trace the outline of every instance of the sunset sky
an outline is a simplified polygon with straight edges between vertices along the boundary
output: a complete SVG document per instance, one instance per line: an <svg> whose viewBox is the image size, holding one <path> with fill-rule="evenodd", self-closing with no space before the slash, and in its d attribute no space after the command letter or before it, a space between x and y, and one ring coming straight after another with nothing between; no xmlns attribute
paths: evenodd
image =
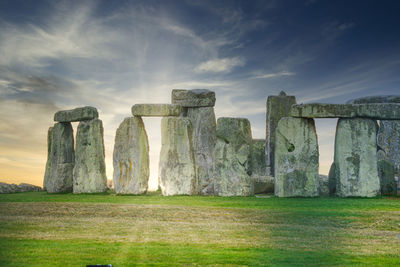
<svg viewBox="0 0 400 267"><path fill-rule="evenodd" d="M343 103L350 99L370 95L400 94L400 1L320 1L316 0L236 1L76 1L0 0L0 182L42 184L47 154L46 136L48 128L53 125L53 114L58 110L88 105L96 107L103 122L106 153L107 177L112 180L112 153L116 128L130 113L131 105L138 103L170 103L170 91L175 88L187 89L206 88L215 91L217 99L215 109L217 117L227 116L250 118L254 138L265 138L265 103L268 95L276 95L282 90L297 97L297 103L323 102L330 103ZM320 173L327 173L333 157L333 145L336 120L317 120L317 128L320 146ZM156 187L158 156L160 148L160 118L145 119L150 142L151 166L151 189Z"/></svg>

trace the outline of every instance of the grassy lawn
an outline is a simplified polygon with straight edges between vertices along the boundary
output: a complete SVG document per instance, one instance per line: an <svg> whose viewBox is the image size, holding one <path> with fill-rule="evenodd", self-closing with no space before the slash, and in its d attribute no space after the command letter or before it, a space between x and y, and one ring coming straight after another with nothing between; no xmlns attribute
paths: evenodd
<svg viewBox="0 0 400 267"><path fill-rule="evenodd" d="M92 195L59 194L53 195L41 192L0 195L0 266L84 266L88 264L112 264L116 266L193 266L335 266L339 265L400 266L400 198L349 199L331 198L293 198L281 199L273 197L263 198L252 197L238 198L187 196L163 197L156 193L143 196L117 196L113 193Z"/></svg>

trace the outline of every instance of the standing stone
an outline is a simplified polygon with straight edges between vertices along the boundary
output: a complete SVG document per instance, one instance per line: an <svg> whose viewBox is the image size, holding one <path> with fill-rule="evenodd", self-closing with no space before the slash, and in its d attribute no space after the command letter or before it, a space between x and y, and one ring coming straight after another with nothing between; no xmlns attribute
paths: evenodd
<svg viewBox="0 0 400 267"><path fill-rule="evenodd" d="M336 186L338 178L337 179L338 175L337 170L335 163L333 162L330 168L328 176L328 183L329 191L329 195L334 196L336 193Z"/></svg>
<svg viewBox="0 0 400 267"><path fill-rule="evenodd" d="M378 131L377 144L385 153L385 159L393 165L396 173L399 173L400 159L400 120L391 120L393 121L385 120L380 120L380 126Z"/></svg>
<svg viewBox="0 0 400 267"><path fill-rule="evenodd" d="M128 117L130 118L125 118L118 128L116 132L113 156L113 162L114 172L113 174L114 188L117 194L141 194L146 193L148 187L149 171L149 147L147 134L141 117Z"/></svg>
<svg viewBox="0 0 400 267"><path fill-rule="evenodd" d="M378 161L382 160L386 160L393 164L395 169L395 173L398 174L400 165L400 120L380 120L380 127L378 133L377 145L386 153L384 154L380 152L382 151L378 151ZM377 95L375 96L369 96L361 98L350 100L346 103L358 104L379 103L400 103L400 95ZM380 157L385 154L384 158Z"/></svg>
<svg viewBox="0 0 400 267"><path fill-rule="evenodd" d="M309 119L285 117L280 120L277 127L276 132L275 161L275 195L281 197L311 197L318 196L319 192L319 155L317 138L314 120Z"/></svg>
<svg viewBox="0 0 400 267"><path fill-rule="evenodd" d="M53 127L51 127L48 129L47 140L47 149L48 147L47 160L45 170L45 172L43 184L43 190L46 191L47 191L46 187L50 178L51 172L51 168L52 158L51 154L53 135Z"/></svg>
<svg viewBox="0 0 400 267"><path fill-rule="evenodd" d="M213 195L214 186L213 181L213 173L214 151L216 140L216 121L213 107L201 107L199 108L188 108L187 116L190 120L193 128L193 144L196 167L196 171L198 178L198 183L197 188L199 193L203 195Z"/></svg>
<svg viewBox="0 0 400 267"><path fill-rule="evenodd" d="M379 161L378 162L378 171L380 182L381 190L381 194L384 195L395 195L397 192L397 182L395 179L395 173L393 165L389 162L385 160L381 160Z"/></svg>
<svg viewBox="0 0 400 267"><path fill-rule="evenodd" d="M71 123L67 122L68 123L57 123L48 130L48 156L43 186L47 192L51 193L68 192L72 191L73 172L74 164L74 148L73 129Z"/></svg>
<svg viewBox="0 0 400 267"><path fill-rule="evenodd" d="M251 153L251 168L252 176L265 176L266 172L266 156L265 152L266 144L266 140L264 139L254 139L252 140Z"/></svg>
<svg viewBox="0 0 400 267"><path fill-rule="evenodd" d="M107 180L105 170L104 139L103 141L103 128L102 121L98 119L96 119L89 121L83 121L79 123L76 138L76 151L75 166L73 172L73 193L90 193L105 192L107 189Z"/></svg>
<svg viewBox="0 0 400 267"><path fill-rule="evenodd" d="M217 124L217 141L215 149L214 182L215 182L214 189L215 195L224 196L249 196L254 194L254 185L253 180L251 177L251 152L252 138L250 122L246 119L236 118L219 118Z"/></svg>
<svg viewBox="0 0 400 267"><path fill-rule="evenodd" d="M273 193L274 189L274 178L271 176L266 176L266 155L265 151L266 145L266 139L252 139L251 156L251 176L254 182L254 194L265 193Z"/></svg>
<svg viewBox="0 0 400 267"><path fill-rule="evenodd" d="M328 196L330 195L329 180L329 176L320 174L319 177L319 196Z"/></svg>
<svg viewBox="0 0 400 267"><path fill-rule="evenodd" d="M373 197L379 194L380 190L380 186L377 163L377 156L376 135L377 127L376 122L370 119L357 118L353 119L339 119L338 122L335 140L335 147L334 160L336 168L337 181L336 186L336 195L343 197L350 197L354 196L361 197Z"/></svg>
<svg viewBox="0 0 400 267"><path fill-rule="evenodd" d="M192 126L190 121L188 118L180 117L166 117L162 119L161 126L161 138L162 144L159 163L159 185L164 196L177 195L192 195L197 193L197 180L196 171L194 149L193 151Z"/></svg>
<svg viewBox="0 0 400 267"><path fill-rule="evenodd" d="M282 91L278 96L269 96L267 100L266 109L267 107L266 128L266 171L266 175L274 176L274 161L275 145L275 133L278 123L281 118L289 116L292 105L296 104L296 100L295 96L287 96L285 92Z"/></svg>

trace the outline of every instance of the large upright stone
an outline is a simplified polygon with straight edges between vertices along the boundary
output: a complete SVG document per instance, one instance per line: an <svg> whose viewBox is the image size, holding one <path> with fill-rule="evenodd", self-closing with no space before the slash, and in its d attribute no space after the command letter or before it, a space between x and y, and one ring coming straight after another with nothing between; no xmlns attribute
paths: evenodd
<svg viewBox="0 0 400 267"><path fill-rule="evenodd" d="M130 118L125 118L116 131L113 156L113 162L114 172L113 174L114 188L117 194L141 194L146 193L148 187L149 171L149 147L147 134L145 130L143 120L139 117L128 117Z"/></svg>
<svg viewBox="0 0 400 267"><path fill-rule="evenodd" d="M205 89L197 89L189 90L177 89L173 89L172 92L172 104L178 104L184 107L213 107L215 104L216 99L215 97L215 93L212 91Z"/></svg>
<svg viewBox="0 0 400 267"><path fill-rule="evenodd" d="M377 163L377 154L376 137L377 125L375 121L368 119L357 118L353 119L339 119L337 129L335 140L335 149L334 160L336 171L336 195L343 197L372 197L380 194L380 186Z"/></svg>
<svg viewBox="0 0 400 267"><path fill-rule="evenodd" d="M96 108L88 106L77 108L76 108L72 110L68 110L60 111L56 112L54 116L54 121L63 122L69 122L82 121L91 120L97 118L98 118L98 113Z"/></svg>
<svg viewBox="0 0 400 267"><path fill-rule="evenodd" d="M188 118L180 117L164 117L161 122L161 138L162 144L159 163L159 185L164 196L177 195L190 195L197 194L197 180L196 171L194 149L193 151L192 126L190 121Z"/></svg>
<svg viewBox="0 0 400 267"><path fill-rule="evenodd" d="M384 151L385 160L391 163L394 167L396 173L399 174L400 160L400 120L390 120L392 121L384 120L380 120L380 126L378 131L377 142L378 147Z"/></svg>
<svg viewBox="0 0 400 267"><path fill-rule="evenodd" d="M251 171L253 176L265 176L266 174L266 156L265 152L266 148L266 140L264 139L254 139L252 140L251 153Z"/></svg>
<svg viewBox="0 0 400 267"><path fill-rule="evenodd" d="M47 138L47 160L45 170L45 172L43 184L43 190L46 191L47 191L46 187L50 178L51 174L52 159L52 155L51 151L52 149L53 131L53 127L51 127L48 129Z"/></svg>
<svg viewBox="0 0 400 267"><path fill-rule="evenodd" d="M274 176L274 167L275 137L275 133L278 123L281 118L289 116L292 105L296 104L296 100L295 96L287 96L285 92L282 91L278 96L269 96L267 100L266 107L267 110L266 115L266 175Z"/></svg>
<svg viewBox="0 0 400 267"><path fill-rule="evenodd" d="M105 192L107 189L107 180L105 170L105 162L103 132L103 128L102 121L98 119L96 119L89 121L83 121L79 123L76 138L76 143L75 166L73 172L73 193L92 193Z"/></svg>
<svg viewBox="0 0 400 267"><path fill-rule="evenodd" d="M249 196L254 194L254 185L253 180L251 177L251 152L252 138L250 122L246 119L236 118L219 118L217 122L217 141L215 149L214 182L215 183L214 187L215 195L224 196Z"/></svg>
<svg viewBox="0 0 400 267"><path fill-rule="evenodd" d="M266 139L253 139L251 149L251 176L253 180L254 184L254 193L258 194L259 193L272 193L274 190L274 178L270 176L266 176L266 152L265 154L266 148Z"/></svg>
<svg viewBox="0 0 400 267"><path fill-rule="evenodd" d="M380 181L381 193L383 195L396 195L397 193L397 182L395 179L395 173L394 166L389 162L385 160L382 160L378 161L378 173Z"/></svg>
<svg viewBox="0 0 400 267"><path fill-rule="evenodd" d="M188 108L187 116L190 120L193 128L193 145L196 167L196 171L198 178L198 183L197 188L199 193L203 195L212 195L214 190L213 177L214 150L216 142L216 121L213 107L202 107L198 108Z"/></svg>
<svg viewBox="0 0 400 267"><path fill-rule="evenodd" d="M182 110L182 106L173 104L135 104L134 106L133 104L131 111L132 111L132 115L137 116L159 117L172 116L178 116L181 114Z"/></svg>
<svg viewBox="0 0 400 267"><path fill-rule="evenodd" d="M396 173L399 174L400 160L400 120L381 120L377 139L377 144L380 149L378 157L378 162L381 160L385 160L393 164ZM346 103L353 104L359 104L382 103L400 103L400 95L378 95L376 96L371 96L350 100Z"/></svg>
<svg viewBox="0 0 400 267"><path fill-rule="evenodd" d="M68 192L72 191L73 172L74 164L74 148L73 129L71 123L57 123L48 130L48 156L43 186L47 192L51 193Z"/></svg>
<svg viewBox="0 0 400 267"><path fill-rule="evenodd" d="M317 138L314 120L309 119L285 117L280 120L277 127L276 132L275 161L275 195L281 197L313 197L319 195L319 155Z"/></svg>
<svg viewBox="0 0 400 267"><path fill-rule="evenodd" d="M336 188L338 176L338 171L336 167L335 163L334 161L331 165L328 176L328 181L329 195L333 196L336 195Z"/></svg>

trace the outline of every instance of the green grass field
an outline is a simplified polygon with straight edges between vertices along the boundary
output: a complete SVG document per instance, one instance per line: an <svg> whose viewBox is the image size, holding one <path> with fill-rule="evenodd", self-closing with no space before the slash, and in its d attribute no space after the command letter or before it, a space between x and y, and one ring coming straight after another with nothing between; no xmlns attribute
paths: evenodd
<svg viewBox="0 0 400 267"><path fill-rule="evenodd" d="M53 195L41 192L0 195L0 266L85 266L89 264L111 264L118 267L125 266L272 266L345 266L352 265L365 266L400 266L400 198L349 199L331 198L293 198L281 199L273 197L261 198L254 197L238 198L187 196L163 197L156 193L142 196L117 196L113 194L82 195L64 194Z"/></svg>

